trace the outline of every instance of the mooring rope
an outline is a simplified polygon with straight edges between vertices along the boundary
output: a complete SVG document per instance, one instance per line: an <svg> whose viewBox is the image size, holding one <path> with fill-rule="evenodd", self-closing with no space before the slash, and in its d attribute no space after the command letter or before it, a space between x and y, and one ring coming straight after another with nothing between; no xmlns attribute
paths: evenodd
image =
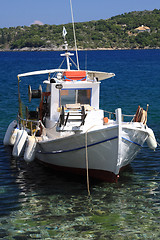
<svg viewBox="0 0 160 240"><path fill-rule="evenodd" d="M159 144L156 140L158 146L160 147L160 142Z"/></svg>
<svg viewBox="0 0 160 240"><path fill-rule="evenodd" d="M89 175L88 162L88 154L87 141L87 131L85 134L85 151L86 155L85 153L86 157L86 163L87 177L87 185L88 195L90 198L90 193L89 180Z"/></svg>
<svg viewBox="0 0 160 240"><path fill-rule="evenodd" d="M87 185L88 195L90 198L90 193L89 178L89 168L88 153L88 143L87 145L88 139L88 131L92 129L92 128L96 126L97 125L94 125L90 127L85 133L85 150L86 160L86 164L87 178Z"/></svg>

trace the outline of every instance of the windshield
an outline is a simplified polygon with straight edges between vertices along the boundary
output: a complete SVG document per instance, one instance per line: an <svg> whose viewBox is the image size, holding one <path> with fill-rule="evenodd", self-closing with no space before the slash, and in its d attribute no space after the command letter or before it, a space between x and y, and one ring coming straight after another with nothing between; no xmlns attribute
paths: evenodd
<svg viewBox="0 0 160 240"><path fill-rule="evenodd" d="M80 103L81 104L89 104L90 106L91 102L91 89L71 89L67 90L63 89L62 91L61 89L60 95L61 101L61 105L70 104Z"/></svg>

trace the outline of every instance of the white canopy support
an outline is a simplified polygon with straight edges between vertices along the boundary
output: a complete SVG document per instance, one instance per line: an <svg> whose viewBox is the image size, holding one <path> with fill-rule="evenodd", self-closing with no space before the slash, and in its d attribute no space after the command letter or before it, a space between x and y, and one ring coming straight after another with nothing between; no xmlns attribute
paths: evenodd
<svg viewBox="0 0 160 240"><path fill-rule="evenodd" d="M51 69L49 70L43 70L30 72L21 74L18 74L18 77L22 77L36 75L49 74L50 73L63 72L66 70L64 69Z"/></svg>
<svg viewBox="0 0 160 240"><path fill-rule="evenodd" d="M97 78L98 80L99 81L107 79L115 76L115 74L113 73L102 72L92 71L86 70L86 72L89 78L92 79ZM18 74L18 78L28 76L38 75L47 74L56 73L60 72L63 73L63 72L67 70L65 69L51 69L49 70L44 70L36 71L20 74ZM72 71L71 69L70 71Z"/></svg>
<svg viewBox="0 0 160 240"><path fill-rule="evenodd" d="M115 74L113 73L102 72L92 71L86 71L90 79L91 78L92 79L97 78L98 80L99 81L107 79L115 76Z"/></svg>

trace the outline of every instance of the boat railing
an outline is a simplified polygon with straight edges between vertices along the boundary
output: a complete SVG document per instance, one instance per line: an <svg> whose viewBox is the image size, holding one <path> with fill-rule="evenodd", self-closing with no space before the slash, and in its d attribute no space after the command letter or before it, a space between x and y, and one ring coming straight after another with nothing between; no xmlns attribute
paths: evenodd
<svg viewBox="0 0 160 240"><path fill-rule="evenodd" d="M30 129L31 133L31 135L36 134L37 131L41 129L41 130L44 129L45 129L45 127L42 122L41 120L35 120L27 119L23 118L18 115L17 118L18 118L18 122L20 127L25 129L26 128Z"/></svg>
<svg viewBox="0 0 160 240"><path fill-rule="evenodd" d="M131 120L132 123L133 121L133 120L135 116L136 115L130 115L122 114L122 120L123 122L125 118L130 118Z"/></svg>
<svg viewBox="0 0 160 240"><path fill-rule="evenodd" d="M116 113L114 112L112 112L104 110L104 113L108 114L108 118L111 120L115 120L116 118ZM123 122L125 118L130 118L131 119L131 123L132 122L135 116L135 114L133 115L122 114L122 120Z"/></svg>

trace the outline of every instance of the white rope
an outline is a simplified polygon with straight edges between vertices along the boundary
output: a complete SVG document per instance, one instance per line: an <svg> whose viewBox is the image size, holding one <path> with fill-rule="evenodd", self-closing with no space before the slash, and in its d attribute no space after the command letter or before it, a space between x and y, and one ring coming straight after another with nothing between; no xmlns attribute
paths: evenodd
<svg viewBox="0 0 160 240"><path fill-rule="evenodd" d="M160 147L160 142L159 144L156 140L158 146Z"/></svg>
<svg viewBox="0 0 160 240"><path fill-rule="evenodd" d="M65 60L65 57L62 62L58 68L59 70L63 64Z"/></svg>
<svg viewBox="0 0 160 240"><path fill-rule="evenodd" d="M72 1L70 0L71 13L72 19L73 30L75 45L76 55L77 61L77 65L78 71L80 69L79 66L78 54L77 47L76 39L75 30L74 21L73 12L72 5Z"/></svg>
<svg viewBox="0 0 160 240"><path fill-rule="evenodd" d="M88 160L88 154L87 141L87 131L85 134L85 148L86 152L85 150L86 156L86 163L87 177L87 184L88 196L90 196L89 182L89 173Z"/></svg>
<svg viewBox="0 0 160 240"><path fill-rule="evenodd" d="M88 138L87 140L88 135L87 135L89 130L90 130L97 125L94 125L90 127L85 133L85 149L86 159L86 163L87 177L87 185L88 195L90 198L90 191L89 187L90 189L89 184L89 165L88 162L89 164L88 157L88 145L87 147Z"/></svg>

